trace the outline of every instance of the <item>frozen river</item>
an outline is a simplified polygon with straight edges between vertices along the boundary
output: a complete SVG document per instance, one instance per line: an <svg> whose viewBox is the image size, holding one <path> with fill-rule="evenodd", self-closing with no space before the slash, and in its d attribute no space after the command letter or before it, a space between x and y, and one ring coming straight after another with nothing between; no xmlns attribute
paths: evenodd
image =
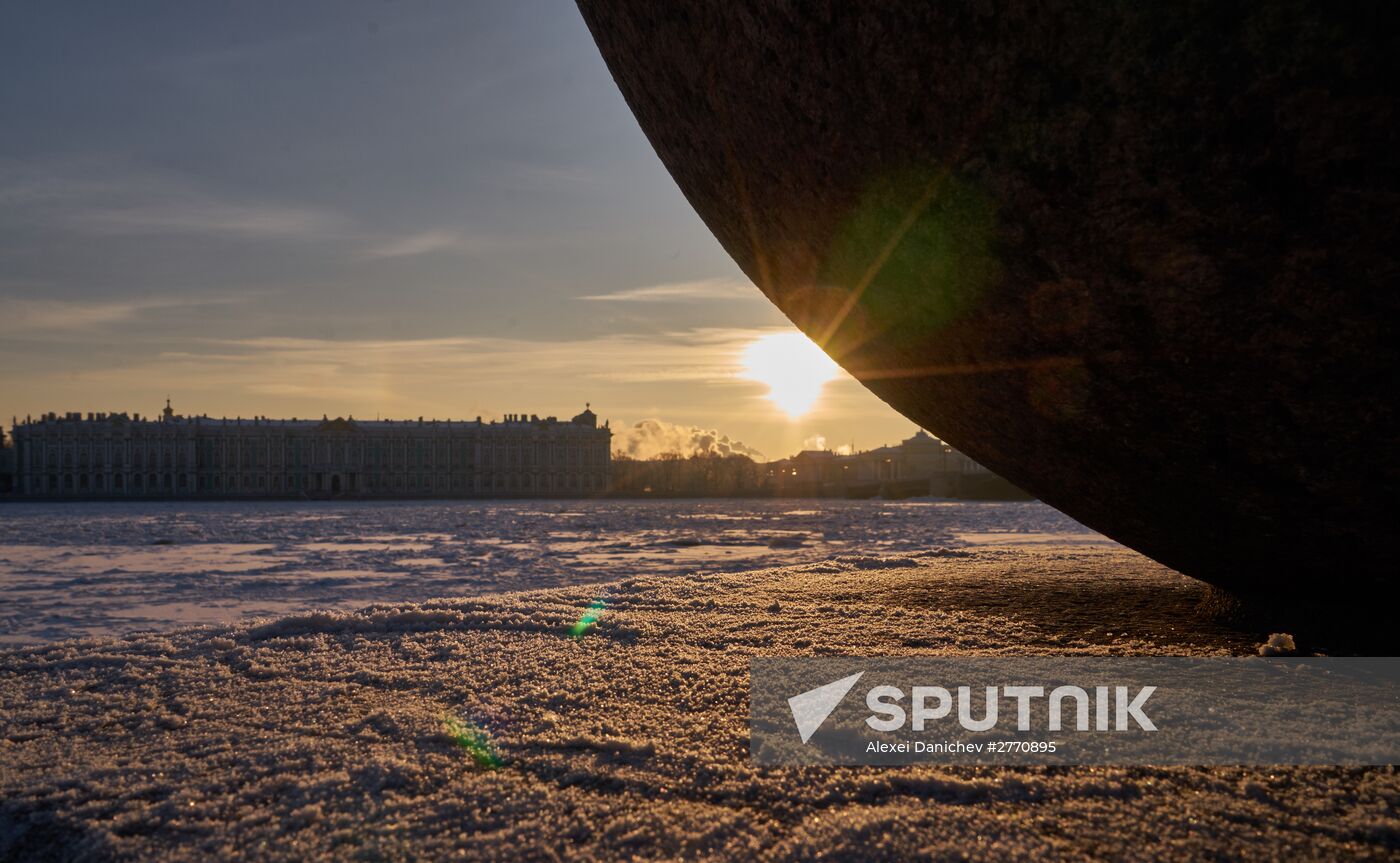
<svg viewBox="0 0 1400 863"><path fill-rule="evenodd" d="M982 543L1108 543L1106 539L1043 504L1031 502L782 500L385 502L129 503L0 504L0 643L22 644L300 612L609 581L636 575L749 569L851 556L895 557Z"/></svg>

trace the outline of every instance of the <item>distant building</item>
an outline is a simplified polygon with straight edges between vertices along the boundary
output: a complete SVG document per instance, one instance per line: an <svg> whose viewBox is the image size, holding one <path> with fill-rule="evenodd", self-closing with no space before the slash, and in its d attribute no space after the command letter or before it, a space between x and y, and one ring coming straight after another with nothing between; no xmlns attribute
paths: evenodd
<svg viewBox="0 0 1400 863"><path fill-rule="evenodd" d="M585 496L604 493L608 486L611 430L589 409L567 421L512 413L501 421L399 420L223 418L177 416L168 403L157 420L128 414L52 414L14 424L15 495L33 498L452 497Z"/></svg>
<svg viewBox="0 0 1400 863"><path fill-rule="evenodd" d="M769 470L775 494L783 496L838 497L903 497L924 496L1011 499L1029 497L1024 493L959 451L922 431L896 445L850 454L842 454L827 450L808 450L786 459L769 463Z"/></svg>
<svg viewBox="0 0 1400 863"><path fill-rule="evenodd" d="M0 428L0 494L7 494L11 492L14 484L15 464L15 451L6 437L4 431Z"/></svg>

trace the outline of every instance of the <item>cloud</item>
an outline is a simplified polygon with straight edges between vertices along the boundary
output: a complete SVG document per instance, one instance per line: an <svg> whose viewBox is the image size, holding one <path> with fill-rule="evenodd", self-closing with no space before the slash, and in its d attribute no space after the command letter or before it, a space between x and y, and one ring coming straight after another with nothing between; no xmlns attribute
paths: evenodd
<svg viewBox="0 0 1400 863"><path fill-rule="evenodd" d="M614 449L638 459L646 459L669 453L685 456L702 455L745 455L761 461L764 457L760 451L715 430L691 426L683 426L656 419L643 419L629 428L615 432Z"/></svg>
<svg viewBox="0 0 1400 863"><path fill-rule="evenodd" d="M229 303L234 300L222 298L193 299L179 298L157 298L123 301L82 301L40 300L0 297L0 317L10 326L12 334L40 331L84 331L138 319L144 312L176 308L185 308Z"/></svg>
<svg viewBox="0 0 1400 863"><path fill-rule="evenodd" d="M523 411L573 413L588 399L614 414L645 415L669 384L688 382L706 390L725 391L720 404L732 411L755 386L736 377L738 346L762 331L704 329L657 334L551 341L467 336L411 339L336 339L272 336L226 340L200 336L198 326L155 332L113 354L75 356L61 348L61 340L39 338L22 350L0 351L11 372L6 394L11 402L24 401L41 410L60 393L101 393L114 400L155 388L184 395L186 409L217 412L284 409L336 413L462 416ZM174 302L163 300L140 303L66 304L0 303L0 311L21 313L22 327L76 328L118 324Z"/></svg>
<svg viewBox="0 0 1400 863"><path fill-rule="evenodd" d="M214 193L183 176L109 161L64 161L45 163L26 163L7 160L0 162L0 215L29 225L46 225L100 235L136 236L203 235L242 238L335 238L346 231L345 219L323 208L288 205L278 201L247 200L245 196Z"/></svg>
<svg viewBox="0 0 1400 863"><path fill-rule="evenodd" d="M619 290L607 293L581 296L579 300L610 302L659 302L692 301L720 299L763 299L762 293L746 282L725 278L661 284L645 287Z"/></svg>
<svg viewBox="0 0 1400 863"><path fill-rule="evenodd" d="M616 335L586 339L547 341L493 337L449 337L406 339L327 339L296 337L267 337L208 341L209 353L220 366L243 365L242 375L261 379L263 367L279 378L294 373L306 380L308 374L335 371L334 378L348 382L358 376L388 376L431 384L459 386L465 381L488 381L497 386L533 387L543 380L574 380L587 387L589 380L604 384L690 383L715 386L732 385L752 386L738 378L738 357L743 345L765 331L715 328L670 332L652 335Z"/></svg>
<svg viewBox="0 0 1400 863"><path fill-rule="evenodd" d="M223 236L295 238L322 237L332 235L339 227L339 219L321 210L270 205L246 205L206 200L165 200L137 206L93 209L74 213L75 224L98 233L125 235L152 235L187 234Z"/></svg>
<svg viewBox="0 0 1400 863"><path fill-rule="evenodd" d="M436 230L430 230L386 241L366 250L365 255L371 258L394 258L418 255L445 249L456 248L462 245L464 238L455 232Z"/></svg>
<svg viewBox="0 0 1400 863"><path fill-rule="evenodd" d="M365 260L404 258L442 251L479 255L495 252L586 245L593 242L586 231L550 234L467 231L456 225L421 225L406 233L384 229L372 213L343 212L316 204L291 200L281 193L270 196L250 195L247 189L212 186L199 178L110 159L21 161L0 157L0 247L5 246L7 223L58 232L67 240L75 233L101 237L200 237L217 240L331 244L348 256Z"/></svg>

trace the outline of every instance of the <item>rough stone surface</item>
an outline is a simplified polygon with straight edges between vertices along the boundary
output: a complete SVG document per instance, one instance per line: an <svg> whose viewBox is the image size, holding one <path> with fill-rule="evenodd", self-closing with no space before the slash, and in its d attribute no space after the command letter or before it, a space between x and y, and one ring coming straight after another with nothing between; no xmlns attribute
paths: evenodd
<svg viewBox="0 0 1400 863"><path fill-rule="evenodd" d="M1400 79L1400 32L1383 21L1384 4L1045 3L1011 4L580 0L581 9L621 90L661 158L708 226L764 293L862 382L907 416L1058 509L1178 570L1223 586L1303 597L1318 587L1346 586L1341 602L1364 602L1394 568L1379 540L1400 524L1394 373L1397 369L1397 155L1400 151L1393 82Z"/></svg>

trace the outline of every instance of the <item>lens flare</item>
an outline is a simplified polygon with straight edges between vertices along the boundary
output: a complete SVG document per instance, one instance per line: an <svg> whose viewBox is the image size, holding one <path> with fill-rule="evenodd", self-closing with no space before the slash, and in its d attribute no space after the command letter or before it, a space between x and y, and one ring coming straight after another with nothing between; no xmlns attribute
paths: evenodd
<svg viewBox="0 0 1400 863"><path fill-rule="evenodd" d="M444 729L455 744L467 752L478 767L489 770L494 770L500 767L502 762L494 744L485 730L468 720L464 720L450 714L444 714L443 719Z"/></svg>
<svg viewBox="0 0 1400 863"><path fill-rule="evenodd" d="M589 632L596 624L604 612L606 604L605 600L600 598L592 603L585 611L576 623L569 630L569 636L577 640Z"/></svg>
<svg viewBox="0 0 1400 863"><path fill-rule="evenodd" d="M750 343L744 351L742 361L744 377L769 386L768 399L791 419L798 419L810 411L818 400L826 383L837 376L839 369L835 362L801 332L782 332L763 336Z"/></svg>

